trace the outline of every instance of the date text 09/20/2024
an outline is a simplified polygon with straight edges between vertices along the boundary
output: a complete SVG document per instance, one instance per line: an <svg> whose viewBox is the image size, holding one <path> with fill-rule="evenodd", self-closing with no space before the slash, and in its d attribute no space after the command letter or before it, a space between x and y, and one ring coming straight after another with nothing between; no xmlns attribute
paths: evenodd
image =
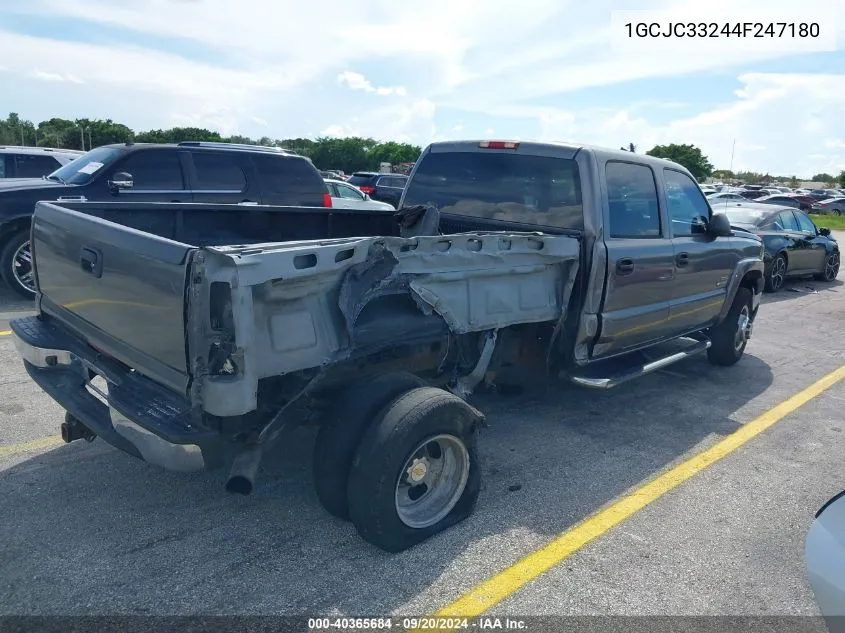
<svg viewBox="0 0 845 633"><path fill-rule="evenodd" d="M818 23L790 22L771 22L767 23L751 22L724 23L708 22L629 22L624 25L627 37L632 38L780 38L820 38L820 27Z"/></svg>
<svg viewBox="0 0 845 633"><path fill-rule="evenodd" d="M518 618L482 617L473 618L461 617L432 617L414 617L354 618L336 617L308 618L308 632L339 630L386 630L397 629L401 631L429 631L480 630L526 630L526 621Z"/></svg>

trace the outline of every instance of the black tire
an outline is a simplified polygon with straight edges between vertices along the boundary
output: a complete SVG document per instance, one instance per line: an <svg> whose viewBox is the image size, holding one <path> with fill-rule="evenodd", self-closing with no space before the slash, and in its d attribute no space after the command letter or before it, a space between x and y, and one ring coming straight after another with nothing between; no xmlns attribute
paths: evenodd
<svg viewBox="0 0 845 633"><path fill-rule="evenodd" d="M773 260L765 279L765 291L772 293L779 291L783 286L785 281L788 268L788 261L786 257L783 253L778 253Z"/></svg>
<svg viewBox="0 0 845 633"><path fill-rule="evenodd" d="M0 275L8 287L23 297L30 299L34 298L35 292L24 285L20 282L15 273L14 260L15 254L22 245L29 241L30 237L30 231L26 229L13 234L5 243L0 251Z"/></svg>
<svg viewBox="0 0 845 633"><path fill-rule="evenodd" d="M831 282L837 278L840 267L840 254L837 250L825 256L824 267L821 272L814 274L814 279L818 281Z"/></svg>
<svg viewBox="0 0 845 633"><path fill-rule="evenodd" d="M742 315L749 319L751 318L752 302L752 292L748 288L739 287L727 316L720 324L710 329L711 346L708 350L708 359L712 364L722 366L730 366L739 361L743 354L747 345L748 335L743 335L739 341L738 336L738 329L743 326L739 323Z"/></svg>
<svg viewBox="0 0 845 633"><path fill-rule="evenodd" d="M350 467L360 440L369 426L385 406L405 392L424 385L424 381L406 371L381 375L353 385L342 392L335 400L326 416L317 436L313 454L313 478L317 496L322 506L332 515L348 521L347 487Z"/></svg>
<svg viewBox="0 0 845 633"><path fill-rule="evenodd" d="M366 541L388 552L400 552L467 518L473 512L480 490L481 472L476 443L476 428L483 418L476 410L458 397L441 389L425 387L411 390L395 400L384 409L379 419L367 430L357 450L350 473L348 492L350 516L358 532ZM459 443L464 466L462 474L449 497L453 506L444 502L441 517L436 513L431 517L433 524L412 528L401 517L397 508L397 488L405 468L417 447L429 446L428 441L439 436Z"/></svg>

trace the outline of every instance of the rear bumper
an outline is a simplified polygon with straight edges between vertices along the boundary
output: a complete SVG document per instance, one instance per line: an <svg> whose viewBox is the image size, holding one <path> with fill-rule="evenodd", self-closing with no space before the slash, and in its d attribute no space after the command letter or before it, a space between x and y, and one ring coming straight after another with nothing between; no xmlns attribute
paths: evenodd
<svg viewBox="0 0 845 633"><path fill-rule="evenodd" d="M206 428L195 420L186 398L165 388L118 363L104 358L70 330L50 319L34 316L10 321L14 343L31 378L56 402L109 444L131 455L169 470L192 471L213 468L224 463L230 444L218 433ZM98 376L105 380L106 389L99 389L90 382Z"/></svg>

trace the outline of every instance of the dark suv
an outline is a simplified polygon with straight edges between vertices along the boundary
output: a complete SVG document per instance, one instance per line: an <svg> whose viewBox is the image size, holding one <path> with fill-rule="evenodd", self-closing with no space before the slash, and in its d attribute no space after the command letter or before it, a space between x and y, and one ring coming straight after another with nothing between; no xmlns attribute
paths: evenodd
<svg viewBox="0 0 845 633"><path fill-rule="evenodd" d="M82 199L96 201L238 203L289 206L331 207L331 198L325 183L309 159L279 148L221 143L187 141L177 144L117 144L98 147L54 171L44 179L0 179L0 274L9 287L26 297L34 297L34 283L29 240L30 218L38 200Z"/></svg>
<svg viewBox="0 0 845 633"><path fill-rule="evenodd" d="M389 174L373 172L355 172L346 182L355 186L375 200L387 202L397 207L403 191L408 181L408 176L397 174Z"/></svg>

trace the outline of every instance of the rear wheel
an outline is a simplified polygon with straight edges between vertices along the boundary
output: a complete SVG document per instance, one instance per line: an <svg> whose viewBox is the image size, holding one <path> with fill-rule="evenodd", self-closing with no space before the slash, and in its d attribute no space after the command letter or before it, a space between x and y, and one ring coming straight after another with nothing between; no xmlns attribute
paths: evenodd
<svg viewBox="0 0 845 633"><path fill-rule="evenodd" d="M708 360L713 364L723 366L730 366L736 363L742 357L752 330L752 292L747 288L741 286L737 292L727 317L718 325L710 329L711 346L708 350Z"/></svg>
<svg viewBox="0 0 845 633"><path fill-rule="evenodd" d="M821 272L814 275L814 278L819 281L833 282L837 278L840 266L840 253L836 251L826 256L824 266Z"/></svg>
<svg viewBox="0 0 845 633"><path fill-rule="evenodd" d="M440 389L425 387L411 390L389 404L362 439L350 471L348 495L350 517L360 535L372 544L391 553L405 550L469 516L475 507L480 488L480 466L477 451L475 429L482 416L459 397Z"/></svg>
<svg viewBox="0 0 845 633"><path fill-rule="evenodd" d="M786 258L781 252L773 260L765 281L765 290L768 292L777 292L782 288L786 278L788 263Z"/></svg>
<svg viewBox="0 0 845 633"><path fill-rule="evenodd" d="M0 252L0 275L9 288L26 298L33 298L35 294L35 287L34 270L31 253L30 242L30 230L22 230L12 235Z"/></svg>
<svg viewBox="0 0 845 633"><path fill-rule="evenodd" d="M336 397L318 432L313 454L313 479L319 501L329 513L339 518L348 519L347 487L350 468L357 448L361 438L384 406L402 394L414 388L423 386L424 382L415 375L403 371L382 375L353 384Z"/></svg>

